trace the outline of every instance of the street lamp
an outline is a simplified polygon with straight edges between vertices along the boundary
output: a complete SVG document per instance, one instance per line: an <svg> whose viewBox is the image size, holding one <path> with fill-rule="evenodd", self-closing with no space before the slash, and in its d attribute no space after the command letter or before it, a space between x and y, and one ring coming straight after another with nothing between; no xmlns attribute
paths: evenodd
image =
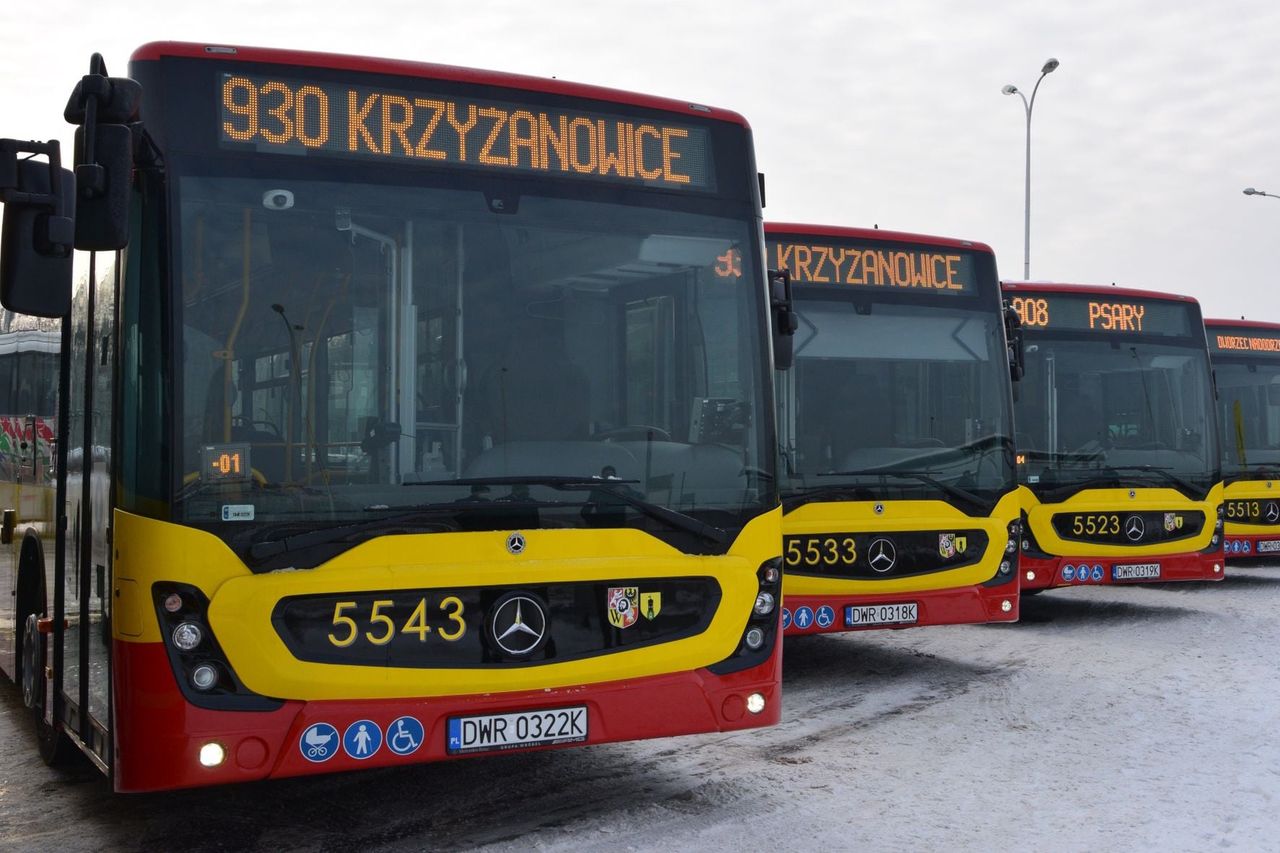
<svg viewBox="0 0 1280 853"><path fill-rule="evenodd" d="M1001 91L1006 95L1016 94L1023 100L1026 117L1025 196L1024 213L1024 280L1030 280L1029 239L1030 235L1031 161L1031 119L1036 93L1045 76L1057 69L1060 63L1056 58L1050 58L1044 63L1041 74L1034 87L1030 100L1013 84L1006 84Z"/></svg>
<svg viewBox="0 0 1280 853"><path fill-rule="evenodd" d="M1280 198L1280 195L1273 194L1250 187L1243 189L1243 194L1251 196L1264 196L1274 198Z"/></svg>

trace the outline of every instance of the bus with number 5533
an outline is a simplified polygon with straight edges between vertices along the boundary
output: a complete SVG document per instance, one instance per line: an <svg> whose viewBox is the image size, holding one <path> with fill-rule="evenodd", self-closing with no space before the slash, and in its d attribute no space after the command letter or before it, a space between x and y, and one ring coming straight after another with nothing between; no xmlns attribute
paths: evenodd
<svg viewBox="0 0 1280 853"><path fill-rule="evenodd" d="M762 192L747 122L723 109L553 80L417 63L220 45L152 43L134 52L127 77L109 77L99 56L76 87L64 116L77 127L73 174L56 144L0 140L0 198L6 202L0 297L15 313L59 319L54 496L44 520L7 513L0 576L0 669L19 682L46 760L78 747L124 791L154 790L774 724L780 717L781 514L775 471L772 377L790 342L787 294L766 278L761 225ZM72 294L73 246L90 268Z"/></svg>
<svg viewBox="0 0 1280 853"><path fill-rule="evenodd" d="M798 324L793 340L794 366L777 374L786 573L783 621L787 635L879 628L1014 621L1018 618L1017 562L1019 509L1014 463L1011 376L1017 373L1016 329L1002 305L994 253L980 243L872 229L765 223L769 265L790 275Z"/></svg>

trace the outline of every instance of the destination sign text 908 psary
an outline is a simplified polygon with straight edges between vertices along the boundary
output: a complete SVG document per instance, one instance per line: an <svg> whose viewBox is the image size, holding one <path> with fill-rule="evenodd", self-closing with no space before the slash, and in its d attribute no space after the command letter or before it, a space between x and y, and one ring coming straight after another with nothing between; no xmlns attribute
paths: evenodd
<svg viewBox="0 0 1280 853"><path fill-rule="evenodd" d="M355 158L598 179L682 190L715 190L708 130L653 119L507 103L431 93L384 90L369 87L224 74L221 85L220 141L224 148L251 145L258 150Z"/></svg>

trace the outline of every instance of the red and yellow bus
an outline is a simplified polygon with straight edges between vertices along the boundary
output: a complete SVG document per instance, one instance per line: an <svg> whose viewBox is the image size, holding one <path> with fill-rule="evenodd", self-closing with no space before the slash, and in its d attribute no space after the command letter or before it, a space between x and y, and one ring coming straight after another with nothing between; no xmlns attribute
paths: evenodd
<svg viewBox="0 0 1280 853"><path fill-rule="evenodd" d="M1217 384L1219 428L1222 439L1222 461L1225 492L1225 552L1228 560L1273 559L1280 553L1280 324L1244 320L1206 319L1205 325L1211 359Z"/></svg>
<svg viewBox="0 0 1280 853"><path fill-rule="evenodd" d="M1223 576L1222 513L1223 493L1213 383L1199 305L1193 298L1125 288L1042 283L1004 282L1005 297L1021 318L1025 345L1025 372L1015 403L1018 466L1025 516L1021 555L1022 589L1035 592L1054 587L1168 581L1221 580Z"/></svg>
<svg viewBox="0 0 1280 853"><path fill-rule="evenodd" d="M775 476L770 294L764 266L760 191L749 125L735 112L572 83L417 63L216 45L153 43L135 51L127 78L107 78L100 62L77 89L67 116L83 121L79 181L106 180L103 205L79 200L74 219L77 249L126 249L109 275L91 270L62 325L58 510L65 536L26 521L10 529L0 668L22 683L47 759L77 745L125 791L155 790L454 758L459 756L773 725L780 715L781 512ZM7 198L5 228L39 232L34 249L4 259L6 273L53 260L70 203L53 166L26 159ZM7 307L55 314L57 287L29 288L30 270L2 283ZM56 147L7 141L0 153L38 149L56 161Z"/></svg>
<svg viewBox="0 0 1280 853"><path fill-rule="evenodd" d="M790 273L799 325L793 340L794 366L777 377L786 572L783 623L788 634L1017 620L1019 599L1017 561L1019 510L1013 446L1010 349L994 256L984 244L919 235L854 228L766 223L769 266Z"/></svg>

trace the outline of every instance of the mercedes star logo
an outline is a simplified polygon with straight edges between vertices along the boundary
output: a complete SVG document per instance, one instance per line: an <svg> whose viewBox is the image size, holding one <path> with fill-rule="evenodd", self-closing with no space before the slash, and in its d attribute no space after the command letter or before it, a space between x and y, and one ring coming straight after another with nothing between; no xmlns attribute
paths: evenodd
<svg viewBox="0 0 1280 853"><path fill-rule="evenodd" d="M509 553L516 555L523 553L526 548L527 544L525 537L520 532L513 532L507 538L506 543L506 547Z"/></svg>
<svg viewBox="0 0 1280 853"><path fill-rule="evenodd" d="M873 570L880 573L884 573L893 569L896 563L896 549L892 541L886 538L878 538L872 541L868 549L868 562Z"/></svg>
<svg viewBox="0 0 1280 853"><path fill-rule="evenodd" d="M1269 502L1265 511L1265 518L1267 522L1273 524L1280 520L1280 506L1275 502Z"/></svg>
<svg viewBox="0 0 1280 853"><path fill-rule="evenodd" d="M489 636L499 649L513 657L527 657L539 649L546 639L548 623L545 606L540 600L530 594L514 592L500 597L490 612L488 630Z"/></svg>
<svg viewBox="0 0 1280 853"><path fill-rule="evenodd" d="M1124 531L1127 538L1132 542L1138 542L1143 538L1145 531L1144 524L1140 516L1132 515L1126 521Z"/></svg>

